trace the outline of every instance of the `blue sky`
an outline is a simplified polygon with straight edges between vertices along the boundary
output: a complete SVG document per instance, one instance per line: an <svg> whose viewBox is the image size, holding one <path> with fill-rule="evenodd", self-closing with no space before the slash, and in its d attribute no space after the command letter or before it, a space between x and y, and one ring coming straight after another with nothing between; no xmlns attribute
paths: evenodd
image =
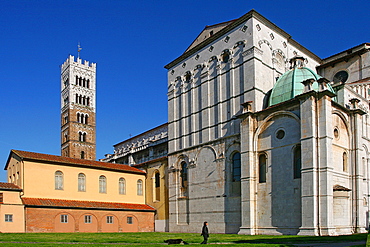
<svg viewBox="0 0 370 247"><path fill-rule="evenodd" d="M65 61L69 54L77 56L77 43L82 43L81 59L97 63L97 159L103 158L105 153L112 153L114 144L164 123L167 121L167 83L165 65L181 55L206 25L210 25L238 18L252 9L254 9L288 33L297 41L320 57L324 58L370 40L369 18L370 1L329 1L302 1L202 0L181 1L149 0L126 1L64 0L37 1L21 0L0 0L0 87L0 164L5 166L10 150L14 149L60 155L60 65ZM0 170L0 181L6 181L6 172Z"/></svg>

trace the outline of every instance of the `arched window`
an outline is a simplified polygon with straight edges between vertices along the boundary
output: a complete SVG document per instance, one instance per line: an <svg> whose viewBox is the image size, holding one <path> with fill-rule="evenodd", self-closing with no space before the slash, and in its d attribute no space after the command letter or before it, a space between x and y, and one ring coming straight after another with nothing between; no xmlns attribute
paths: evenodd
<svg viewBox="0 0 370 247"><path fill-rule="evenodd" d="M102 175L99 178L99 193L106 193L107 189L106 191L107 184L106 177Z"/></svg>
<svg viewBox="0 0 370 247"><path fill-rule="evenodd" d="M83 151L81 151L80 156L81 159L85 159L85 152Z"/></svg>
<svg viewBox="0 0 370 247"><path fill-rule="evenodd" d="M266 182L267 164L266 166L267 159L265 154L260 154L259 157L259 183L264 183Z"/></svg>
<svg viewBox="0 0 370 247"><path fill-rule="evenodd" d="M160 201L160 174L157 170L155 173L155 201Z"/></svg>
<svg viewBox="0 0 370 247"><path fill-rule="evenodd" d="M155 186L156 188L160 187L160 173L157 171L155 174Z"/></svg>
<svg viewBox="0 0 370 247"><path fill-rule="evenodd" d="M182 162L181 165L180 177L181 183L181 196L187 196L188 182L188 169L187 164L186 162Z"/></svg>
<svg viewBox="0 0 370 247"><path fill-rule="evenodd" d="M87 81L86 87L89 88L90 84L88 83L90 82L88 78Z"/></svg>
<svg viewBox="0 0 370 247"><path fill-rule="evenodd" d="M85 115L85 122L83 123L88 124L88 115Z"/></svg>
<svg viewBox="0 0 370 247"><path fill-rule="evenodd" d="M56 171L55 174L55 190L63 190L63 182L64 184L63 177L63 173L60 171Z"/></svg>
<svg viewBox="0 0 370 247"><path fill-rule="evenodd" d="M225 64L226 63L229 61L230 57L230 56L229 52L224 52L222 56L222 60Z"/></svg>
<svg viewBox="0 0 370 247"><path fill-rule="evenodd" d="M140 178L137 182L137 195L143 195L143 182Z"/></svg>
<svg viewBox="0 0 370 247"><path fill-rule="evenodd" d="M301 148L302 147L298 146L294 149L294 179L301 178Z"/></svg>
<svg viewBox="0 0 370 247"><path fill-rule="evenodd" d="M238 152L237 152L233 154L232 159L232 169L233 180L234 182L242 180L241 179L241 154Z"/></svg>
<svg viewBox="0 0 370 247"><path fill-rule="evenodd" d="M77 113L77 122L81 123L80 122L80 113Z"/></svg>
<svg viewBox="0 0 370 247"><path fill-rule="evenodd" d="M120 178L119 181L119 194L126 194L126 183L124 178Z"/></svg>
<svg viewBox="0 0 370 247"><path fill-rule="evenodd" d="M86 191L86 178L85 174L81 173L79 173L78 176L78 191L82 191L82 192Z"/></svg>
<svg viewBox="0 0 370 247"><path fill-rule="evenodd" d="M84 142L86 142L86 137L87 139L86 134L86 133L79 132L79 141Z"/></svg>
<svg viewBox="0 0 370 247"><path fill-rule="evenodd" d="M191 77L191 73L188 71L187 73L186 71L185 78L185 82L188 82L186 83L190 82Z"/></svg>
<svg viewBox="0 0 370 247"><path fill-rule="evenodd" d="M367 162L365 158L366 157L362 157L362 169L360 169L360 174L363 175L363 179L366 180L367 178Z"/></svg>
<svg viewBox="0 0 370 247"><path fill-rule="evenodd" d="M348 172L348 160L347 153L345 152L343 152L342 161L343 159L343 170L344 172Z"/></svg>
<svg viewBox="0 0 370 247"><path fill-rule="evenodd" d="M78 85L78 76L76 74L76 85Z"/></svg>

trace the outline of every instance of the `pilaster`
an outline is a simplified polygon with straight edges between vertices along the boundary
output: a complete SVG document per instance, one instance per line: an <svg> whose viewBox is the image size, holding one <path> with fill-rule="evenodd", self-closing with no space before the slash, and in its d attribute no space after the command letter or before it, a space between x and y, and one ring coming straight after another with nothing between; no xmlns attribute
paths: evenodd
<svg viewBox="0 0 370 247"><path fill-rule="evenodd" d="M297 96L300 101L301 125L301 150L302 154L301 181L302 222L300 229L299 235L318 235L318 184L318 151L317 137L318 133L317 126L318 116L315 93L317 92L306 90L304 94ZM312 84L305 86L306 89L310 89Z"/></svg>
<svg viewBox="0 0 370 247"><path fill-rule="evenodd" d="M318 138L319 170L318 174L319 202L318 214L319 216L319 235L335 235L335 229L333 223L333 172L334 168L332 163L333 159L332 144L333 137L332 114L332 110L331 101L332 93L326 90L325 82L319 81L319 86L322 91L318 93L318 100L317 104L318 112Z"/></svg>
<svg viewBox="0 0 370 247"><path fill-rule="evenodd" d="M314 80L310 79L302 82L305 87L304 94L296 97L300 99L301 111L301 136L302 158L302 175L301 179L302 197L302 224L299 235L331 235L335 234L335 229L333 225L333 190L332 177L333 173L332 154L332 113L331 98L335 96L332 92L328 91L326 85L327 81L323 79L318 80L319 86L319 92L311 91Z"/></svg>
<svg viewBox="0 0 370 247"><path fill-rule="evenodd" d="M241 161L242 166L241 169L241 201L242 221L242 225L239 230L238 234L254 235L258 234L256 231L256 215L257 211L256 196L256 192L257 184L255 155L253 142L254 124L254 117L251 111L252 107L249 101L247 104L243 104L245 114L241 116Z"/></svg>
<svg viewBox="0 0 370 247"><path fill-rule="evenodd" d="M362 197L363 193L361 184L363 179L362 173L361 172L362 160L360 152L360 141L362 137L361 128L361 119L362 115L367 114L359 108L359 104L360 100L356 98L350 99L351 105L350 128L352 132L352 141L351 145L352 147L351 164L352 164L350 169L351 174L352 190L352 228L355 233L365 232L365 226L363 221L363 215L360 215L361 211L362 201Z"/></svg>

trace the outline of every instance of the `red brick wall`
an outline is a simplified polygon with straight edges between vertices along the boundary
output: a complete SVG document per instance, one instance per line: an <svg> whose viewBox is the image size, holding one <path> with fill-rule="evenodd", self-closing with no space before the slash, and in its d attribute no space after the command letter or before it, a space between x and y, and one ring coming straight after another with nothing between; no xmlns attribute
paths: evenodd
<svg viewBox="0 0 370 247"><path fill-rule="evenodd" d="M70 232L74 230L76 232L126 232L131 231L146 232L150 232L154 231L154 212L117 211L102 210L70 209L28 208L26 208L26 232ZM60 223L60 214L68 214L68 223ZM88 224L84 223L84 215L92 215L92 223ZM113 216L113 224L107 224L106 216ZM133 217L133 224L127 224L127 216Z"/></svg>
<svg viewBox="0 0 370 247"><path fill-rule="evenodd" d="M81 158L81 151L85 151L85 159L94 160L96 159L96 126L95 113L88 108L84 108L84 110L78 109L71 109L67 108L61 115L62 126L61 139L62 146L68 143L68 147L64 148L67 150L62 150L62 156L65 156L75 158ZM78 123L77 118L77 112L89 115L88 124ZM79 131L86 132L86 142L79 142ZM68 114L68 122L64 124L64 114ZM64 136L65 132L68 132L68 140L66 141Z"/></svg>

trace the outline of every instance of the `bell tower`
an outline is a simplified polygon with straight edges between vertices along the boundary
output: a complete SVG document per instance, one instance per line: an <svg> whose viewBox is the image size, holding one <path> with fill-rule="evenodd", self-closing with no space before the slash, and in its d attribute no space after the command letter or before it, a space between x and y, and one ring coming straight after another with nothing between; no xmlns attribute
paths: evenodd
<svg viewBox="0 0 370 247"><path fill-rule="evenodd" d="M96 63L90 63L85 60L82 64L82 60L78 57L76 62L74 56L70 55L67 59L61 66L61 155L67 157L94 160L96 159Z"/></svg>

